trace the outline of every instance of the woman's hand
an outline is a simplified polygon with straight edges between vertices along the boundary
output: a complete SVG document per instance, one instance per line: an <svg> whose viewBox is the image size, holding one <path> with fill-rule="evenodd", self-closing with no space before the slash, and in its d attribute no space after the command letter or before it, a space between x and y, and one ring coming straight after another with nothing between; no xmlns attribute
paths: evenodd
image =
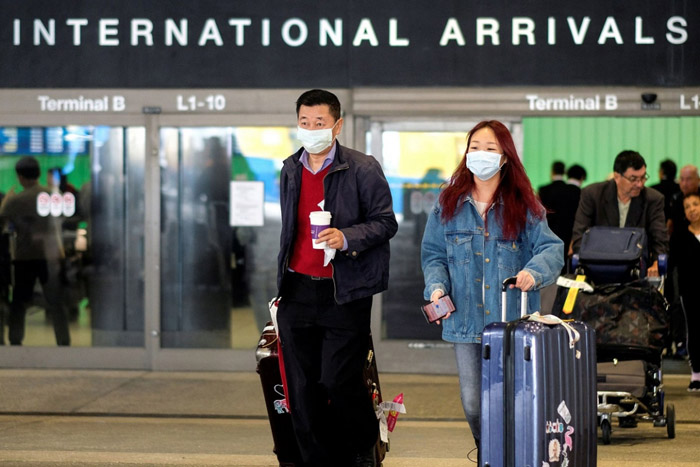
<svg viewBox="0 0 700 467"><path fill-rule="evenodd" d="M438 305L438 301L444 294L443 290L438 289L433 292L431 296L431 301L434 305ZM451 316L451 312L448 312L443 318L443 319L447 319ZM434 322L436 325L440 325L441 320L438 320Z"/></svg>
<svg viewBox="0 0 700 467"><path fill-rule="evenodd" d="M516 283L510 285L510 288L516 287L525 292L531 289L535 285L535 281L532 275L528 271L522 270L517 273L516 278Z"/></svg>

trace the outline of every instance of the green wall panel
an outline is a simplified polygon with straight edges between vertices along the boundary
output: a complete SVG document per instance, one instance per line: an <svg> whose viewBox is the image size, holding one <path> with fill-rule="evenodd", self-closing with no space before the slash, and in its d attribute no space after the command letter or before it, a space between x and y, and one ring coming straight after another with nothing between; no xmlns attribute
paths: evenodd
<svg viewBox="0 0 700 467"><path fill-rule="evenodd" d="M651 185L658 182L658 167L660 162L667 158L674 160L679 168L687 164L700 165L700 117L621 118L617 117L576 117L536 118L523 118L524 145L522 158L524 165L535 188L549 182L550 168L553 161L561 160L568 166L577 163L583 166L588 172L586 184L604 180L611 175L614 158L622 150L629 149L638 151L646 160Z"/></svg>

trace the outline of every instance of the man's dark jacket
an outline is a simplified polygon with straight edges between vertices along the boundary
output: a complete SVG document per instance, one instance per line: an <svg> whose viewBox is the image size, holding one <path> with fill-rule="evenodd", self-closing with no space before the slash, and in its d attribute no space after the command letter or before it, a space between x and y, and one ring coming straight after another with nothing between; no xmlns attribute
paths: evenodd
<svg viewBox="0 0 700 467"><path fill-rule="evenodd" d="M575 216L580 196L580 188L574 184L569 184L562 180L556 180L549 184L540 187L539 192L540 200L547 210L547 222L552 231L560 238L564 241L564 252L566 257L570 244Z"/></svg>
<svg viewBox="0 0 700 467"><path fill-rule="evenodd" d="M388 288L390 251L389 240L397 233L398 226L392 207L392 199L389 187L380 165L375 158L342 146L336 142L336 153L328 173L324 178L325 210L332 214L331 227L341 230L347 240L348 248L345 252L338 250L332 261L336 303L342 304L378 293ZM303 166L300 160L303 148L284 161L280 176L280 199L282 219L277 285L280 290L284 273L288 267L296 231L297 213Z"/></svg>
<svg viewBox="0 0 700 467"><path fill-rule="evenodd" d="M619 226L619 214L617 192L617 186L614 180L610 180L589 185L582 190L573 231L572 239L574 252L578 252L582 236L586 229L593 226ZM656 190L645 187L641 190L640 195L631 199L625 227L636 227L645 229L652 262L657 260L659 254L668 252L669 245L664 213L664 196Z"/></svg>

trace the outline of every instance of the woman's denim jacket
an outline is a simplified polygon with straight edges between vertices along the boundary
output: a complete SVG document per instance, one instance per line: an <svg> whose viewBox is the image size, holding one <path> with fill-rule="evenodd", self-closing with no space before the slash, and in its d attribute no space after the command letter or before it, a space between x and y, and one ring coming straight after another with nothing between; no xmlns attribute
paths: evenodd
<svg viewBox="0 0 700 467"><path fill-rule="evenodd" d="M425 282L424 297L427 301L435 290L441 289L453 299L456 309L449 318L441 321L443 328L442 336L444 340L456 343L480 343L483 328L489 323L501 321L501 285L504 280L524 269L534 277L535 285L528 294L528 313L539 311L540 302L539 289L554 282L563 267L563 243L550 229L545 218L538 219L529 212L526 227L515 240L506 240L503 236L496 214L498 209L505 209L502 203L497 203L487 212L488 232L484 229L485 224L478 212L474 201L470 196L466 196L452 219L443 224L441 217L442 208L438 203L429 214L422 242L422 266ZM520 316L520 289L513 289L508 292L507 309L507 320L514 320Z"/></svg>

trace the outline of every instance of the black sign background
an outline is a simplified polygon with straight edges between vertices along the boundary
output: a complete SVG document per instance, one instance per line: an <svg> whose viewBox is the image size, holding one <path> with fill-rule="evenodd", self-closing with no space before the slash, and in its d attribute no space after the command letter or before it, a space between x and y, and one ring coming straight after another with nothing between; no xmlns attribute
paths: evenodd
<svg viewBox="0 0 700 467"><path fill-rule="evenodd" d="M200 1L138 0L105 1L75 0L0 0L0 87L100 88L105 87L147 88L191 87L254 88L398 86L634 85L643 86L700 86L700 1L618 0L589 1L553 0L528 1L420 0L387 1L377 0L210 0ZM165 45L165 19L189 20L189 45ZM319 45L319 18L343 21L343 45ZM511 43L512 18L526 17L534 20L536 45ZM293 17L302 20L308 26L308 37L301 46L291 46L282 39L282 24ZM154 45L131 45L130 22L134 17L152 21ZM476 18L498 19L500 45L495 45L487 38L484 45L476 45ZM99 20L117 18L119 46L99 46ZM55 18L55 45L34 44L34 20L46 25ZM466 43L463 47L452 41L444 47L439 44L449 18L456 18ZM370 20L379 45L373 47L366 39L358 47L351 44L363 17ZM201 47L197 42L208 19L215 20L224 45L218 46L211 40ZM684 43L676 45L666 40L667 33L677 39L680 33L668 30L667 21L674 16L682 17L686 25L678 25L688 36ZM623 45L609 38L602 45L598 42L607 17L614 17ZM572 17L579 29L585 16L591 19L583 43L575 44L566 18ZM244 45L236 45L236 29L228 24L229 18L251 18L251 25L245 28ZM73 28L66 25L67 18L86 18L89 24L81 28L81 45L73 45ZM389 18L396 18L397 38L410 40L407 47L389 46ZM548 17L556 19L556 45L548 44ZM262 45L262 18L270 19L270 44ZM654 44L635 44L636 35L654 38ZM16 19L20 21L20 45L14 45ZM643 28L638 34L635 30L635 17L641 17ZM298 28L291 28L291 37L298 37Z"/></svg>

